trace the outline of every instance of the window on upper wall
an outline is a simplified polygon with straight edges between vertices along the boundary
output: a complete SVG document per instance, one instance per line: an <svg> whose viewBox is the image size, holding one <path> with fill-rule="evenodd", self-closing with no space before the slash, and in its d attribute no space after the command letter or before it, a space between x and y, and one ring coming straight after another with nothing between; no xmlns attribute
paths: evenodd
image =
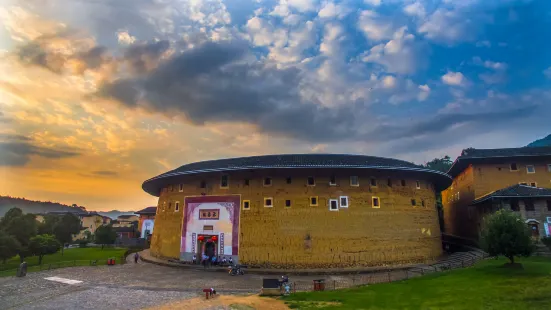
<svg viewBox="0 0 551 310"><path fill-rule="evenodd" d="M530 185L532 187L537 187L537 183L535 182L531 182Z"/></svg>
<svg viewBox="0 0 551 310"><path fill-rule="evenodd" d="M525 211L535 211L535 208L533 200L528 199L530 200L526 200L524 201L525 207Z"/></svg>
<svg viewBox="0 0 551 310"><path fill-rule="evenodd" d="M387 179L387 185L388 187L392 187L392 179L388 178L390 179Z"/></svg>
<svg viewBox="0 0 551 310"><path fill-rule="evenodd" d="M329 185L331 186L335 186L337 185L336 180L336 179L335 175L331 175L330 178Z"/></svg>
<svg viewBox="0 0 551 310"><path fill-rule="evenodd" d="M350 176L350 185L353 186L359 186L359 181L358 176Z"/></svg>
<svg viewBox="0 0 551 310"><path fill-rule="evenodd" d="M318 198L317 196L314 196L310 197L310 206L318 206Z"/></svg>
<svg viewBox="0 0 551 310"><path fill-rule="evenodd" d="M334 199L330 199L329 202L329 210L332 211L337 211L339 210L338 205L338 200Z"/></svg>
<svg viewBox="0 0 551 310"><path fill-rule="evenodd" d="M206 181L201 181L200 184L200 188L206 188Z"/></svg>
<svg viewBox="0 0 551 310"><path fill-rule="evenodd" d="M519 205L518 200L511 200L510 202L510 206L512 211L519 211Z"/></svg>
<svg viewBox="0 0 551 310"><path fill-rule="evenodd" d="M179 210L180 204L177 200L177 202L175 202L175 210L173 211L178 212Z"/></svg>
<svg viewBox="0 0 551 310"><path fill-rule="evenodd" d="M518 184L527 186L529 184L526 182L521 182Z"/></svg>
<svg viewBox="0 0 551 310"><path fill-rule="evenodd" d="M416 206L416 199L411 199L411 204L412 206Z"/></svg>
<svg viewBox="0 0 551 310"><path fill-rule="evenodd" d="M406 181L405 180L401 180L401 186L405 187L406 185Z"/></svg>
<svg viewBox="0 0 551 310"><path fill-rule="evenodd" d="M372 208L380 208L380 198L378 197L372 197Z"/></svg>
<svg viewBox="0 0 551 310"><path fill-rule="evenodd" d="M269 177L268 177L264 178L264 180L263 185L266 186L271 186L272 184L272 179Z"/></svg>
<svg viewBox="0 0 551 310"><path fill-rule="evenodd" d="M510 171L517 171L518 169L517 164L515 163L511 163L510 166Z"/></svg>
<svg viewBox="0 0 551 310"><path fill-rule="evenodd" d="M535 169L534 165L527 165L526 167L527 173L531 174L534 173L535 173Z"/></svg>
<svg viewBox="0 0 551 310"><path fill-rule="evenodd" d="M307 178L307 185L310 186L315 186L315 181L314 177L311 176Z"/></svg>
<svg viewBox="0 0 551 310"><path fill-rule="evenodd" d="M169 189L170 187L170 192L173 192L174 189L172 184L171 186L170 184Z"/></svg>
<svg viewBox="0 0 551 310"><path fill-rule="evenodd" d="M421 182L420 181L416 181L416 189L421 189Z"/></svg>
<svg viewBox="0 0 551 310"><path fill-rule="evenodd" d="M376 179L372 177L371 179L370 177L370 185L374 187L378 186L377 185L377 181Z"/></svg>
<svg viewBox="0 0 551 310"><path fill-rule="evenodd" d="M423 198L421 201L421 206L424 207L425 207L425 202Z"/></svg>
<svg viewBox="0 0 551 310"><path fill-rule="evenodd" d="M289 208L290 206L291 208L291 200L285 200L285 207Z"/></svg>
<svg viewBox="0 0 551 310"><path fill-rule="evenodd" d="M249 186L250 184L250 180L248 179L244 179L244 186Z"/></svg>
<svg viewBox="0 0 551 310"><path fill-rule="evenodd" d="M264 207L273 207L273 200L270 196L269 198L264 198Z"/></svg>
<svg viewBox="0 0 551 310"><path fill-rule="evenodd" d="M170 201L168 204L168 210L170 210L172 206L172 204Z"/></svg>
<svg viewBox="0 0 551 310"><path fill-rule="evenodd" d="M179 184L179 192L183 192L184 186L184 184Z"/></svg>
<svg viewBox="0 0 551 310"><path fill-rule="evenodd" d="M348 208L349 204L349 201L348 196L341 196L339 197L340 207L343 208Z"/></svg>
<svg viewBox="0 0 551 310"><path fill-rule="evenodd" d="M228 175L222 175L220 181L220 187L223 188L228 188L229 186L229 179Z"/></svg>
<svg viewBox="0 0 551 310"><path fill-rule="evenodd" d="M250 200L243 200L243 210L250 210Z"/></svg>
<svg viewBox="0 0 551 310"><path fill-rule="evenodd" d="M292 184L292 178L291 177L287 177L286 179L286 183L288 184Z"/></svg>

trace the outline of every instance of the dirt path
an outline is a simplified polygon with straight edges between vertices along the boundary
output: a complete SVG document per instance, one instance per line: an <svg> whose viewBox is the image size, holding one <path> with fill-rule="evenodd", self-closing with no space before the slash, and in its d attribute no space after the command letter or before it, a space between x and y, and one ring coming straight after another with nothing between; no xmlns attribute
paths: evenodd
<svg viewBox="0 0 551 310"><path fill-rule="evenodd" d="M146 309L151 310L170 310L174 309L199 310L227 310L252 310L256 309L279 310L285 310L290 309L281 301L273 298L265 297L261 297L257 295L242 296L236 295L232 295L220 296L207 300L203 297L200 297L173 302L158 306L149 308Z"/></svg>

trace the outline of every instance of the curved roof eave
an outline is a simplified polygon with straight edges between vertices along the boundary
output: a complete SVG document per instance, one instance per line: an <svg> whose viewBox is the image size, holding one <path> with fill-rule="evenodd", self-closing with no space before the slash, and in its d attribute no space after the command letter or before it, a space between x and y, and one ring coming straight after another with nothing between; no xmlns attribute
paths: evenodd
<svg viewBox="0 0 551 310"><path fill-rule="evenodd" d="M447 182L442 186L438 186L438 188L445 189L451 184L452 178L446 173L439 171L422 168L410 167L393 167L385 166L365 165L361 166L355 165L303 165L301 166L283 166L279 167L275 166L250 166L232 167L194 170L178 172L168 172L149 179L143 182L142 189L153 196L158 196L160 189L153 186L155 188L148 188L148 183L151 184L151 182L178 176L214 172L237 171L242 170L265 169L293 169L316 168L346 168L367 169L390 170L405 171L429 173L440 178L445 178Z"/></svg>

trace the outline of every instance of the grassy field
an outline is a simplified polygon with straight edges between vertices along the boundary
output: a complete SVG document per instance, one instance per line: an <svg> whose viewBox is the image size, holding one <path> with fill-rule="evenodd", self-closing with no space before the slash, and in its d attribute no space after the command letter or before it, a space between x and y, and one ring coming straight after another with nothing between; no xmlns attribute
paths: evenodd
<svg viewBox="0 0 551 310"><path fill-rule="evenodd" d="M501 310L530 309L551 309L551 258L532 257L519 260L525 268L516 270L502 267L506 260L502 259L496 260L492 259L481 262L474 267L429 275L404 281L385 284L380 284L352 289L321 292L297 293L284 299L291 308L308 309L408 309L451 309L455 310L466 309L497 309Z"/></svg>
<svg viewBox="0 0 551 310"><path fill-rule="evenodd" d="M118 264L127 249L123 248L104 248L103 250L100 248L73 248L64 250L64 254L62 257L61 252L50 255L43 256L42 267L38 266L38 257L29 257L24 260L28 263L28 271L30 272L42 270L52 265L52 268L56 268L74 266L90 265L90 260L97 260L97 265L105 265L107 258L115 258ZM5 265L0 262L0 276L16 275L14 269L16 269L19 265L20 261L18 256L8 259Z"/></svg>

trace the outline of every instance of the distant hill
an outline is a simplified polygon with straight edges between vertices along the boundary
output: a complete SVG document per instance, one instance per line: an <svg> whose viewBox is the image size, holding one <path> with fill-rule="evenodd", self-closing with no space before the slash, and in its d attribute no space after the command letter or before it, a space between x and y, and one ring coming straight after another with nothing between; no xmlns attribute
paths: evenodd
<svg viewBox="0 0 551 310"><path fill-rule="evenodd" d="M531 143L526 146L528 147L538 147L547 146L551 146L551 134L544 138L534 141Z"/></svg>
<svg viewBox="0 0 551 310"><path fill-rule="evenodd" d="M24 198L20 198L7 196L0 196L0 217L4 216L5 213L10 209L14 207L18 207L25 213L44 213L52 211L78 211L76 210L86 211L85 207L79 206L75 204L71 206L55 202L45 201L38 201L28 200Z"/></svg>
<svg viewBox="0 0 551 310"><path fill-rule="evenodd" d="M98 214L109 217L113 219L115 219L120 215L135 215L134 212L136 211L123 211L113 210L111 211L97 211Z"/></svg>
<svg viewBox="0 0 551 310"><path fill-rule="evenodd" d="M45 201L40 201L28 200L24 198L20 198L7 196L0 196L0 217L3 217L8 210L14 207L18 207L25 213L45 213L53 211L89 211L85 207L74 204L72 205L67 205L55 202ZM102 215L115 219L120 215L127 214L133 215L135 211L122 211L115 210L104 212L105 211L96 212Z"/></svg>

